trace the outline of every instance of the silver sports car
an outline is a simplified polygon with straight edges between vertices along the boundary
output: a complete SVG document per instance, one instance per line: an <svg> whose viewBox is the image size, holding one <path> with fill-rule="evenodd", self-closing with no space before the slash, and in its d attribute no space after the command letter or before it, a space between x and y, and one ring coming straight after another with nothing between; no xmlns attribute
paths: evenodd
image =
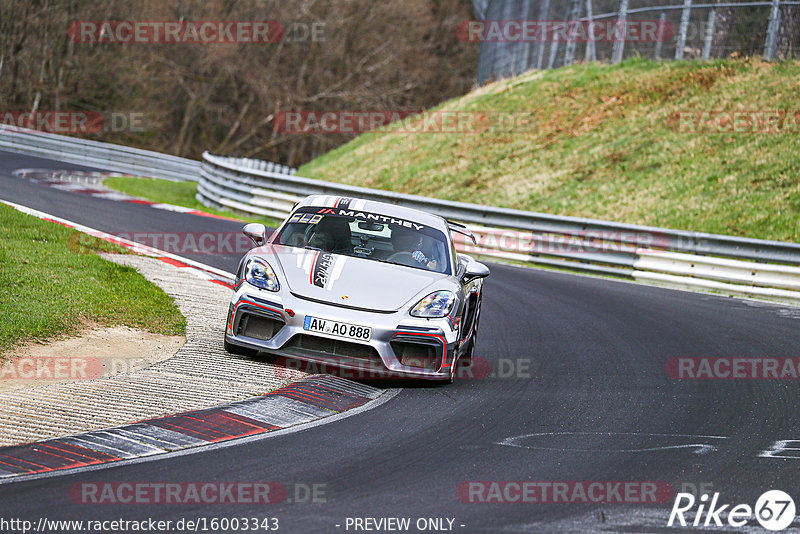
<svg viewBox="0 0 800 534"><path fill-rule="evenodd" d="M242 231L256 244L240 262L226 325L225 349L238 354L260 351L356 371L360 377L413 378L453 381L459 360L472 358L479 324L483 279L489 275L488 268L467 255L456 253L450 232L473 235L463 226L422 211L374 201L318 195L301 200L280 227L268 237L263 224L247 224Z"/></svg>

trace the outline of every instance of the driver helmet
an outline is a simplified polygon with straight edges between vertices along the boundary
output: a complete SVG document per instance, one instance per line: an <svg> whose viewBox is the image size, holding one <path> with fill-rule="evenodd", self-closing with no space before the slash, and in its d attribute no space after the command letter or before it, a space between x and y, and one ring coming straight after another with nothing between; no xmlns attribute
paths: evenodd
<svg viewBox="0 0 800 534"><path fill-rule="evenodd" d="M397 227L392 230L391 239L395 252L411 251L415 250L419 242L419 235L413 231L403 227Z"/></svg>

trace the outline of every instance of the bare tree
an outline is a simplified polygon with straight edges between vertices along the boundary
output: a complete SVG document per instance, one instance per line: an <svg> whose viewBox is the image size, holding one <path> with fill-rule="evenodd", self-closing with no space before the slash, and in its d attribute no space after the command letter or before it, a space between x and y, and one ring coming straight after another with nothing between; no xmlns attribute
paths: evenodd
<svg viewBox="0 0 800 534"><path fill-rule="evenodd" d="M29 110L36 106L43 110L136 111L146 112L147 132L104 132L96 137L196 158L204 149L254 156L296 165L347 141L352 135L304 135L275 132L274 119L283 110L366 110L421 109L466 92L473 85L477 50L475 46L458 40L455 29L459 21L472 18L471 5L459 0L409 0L389 2L366 0L298 0L291 2L276 0L208 2L204 0L109 0L98 4L77 0L0 0L0 110ZM120 20L164 21L169 20L280 21L288 30L285 40L270 44L91 44L67 39L67 27L81 21ZM323 32L319 41L308 35L312 24Z"/></svg>

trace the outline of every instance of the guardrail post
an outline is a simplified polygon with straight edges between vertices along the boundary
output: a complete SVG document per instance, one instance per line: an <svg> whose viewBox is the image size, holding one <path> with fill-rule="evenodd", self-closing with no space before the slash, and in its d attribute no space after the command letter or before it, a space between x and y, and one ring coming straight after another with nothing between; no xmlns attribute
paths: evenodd
<svg viewBox="0 0 800 534"><path fill-rule="evenodd" d="M555 61L558 53L559 47L559 42L554 38L551 44L548 65L547 69L553 69L555 65Z"/></svg>
<svg viewBox="0 0 800 534"><path fill-rule="evenodd" d="M594 40L591 37L591 30L593 23L593 7L592 0L586 0L587 24L588 31L587 32L587 38L585 54L585 62L594 62L597 60L596 55L596 49Z"/></svg>
<svg viewBox="0 0 800 534"><path fill-rule="evenodd" d="M659 61L661 58L666 22L666 13L662 11L659 17L659 25L657 30L657 34L654 53L654 60Z"/></svg>
<svg viewBox="0 0 800 534"><path fill-rule="evenodd" d="M615 35L612 52L612 63L620 63L623 57L625 41L627 33L627 28L628 0L621 0L616 26ZM622 32L622 36L619 35L620 29Z"/></svg>
<svg viewBox="0 0 800 534"><path fill-rule="evenodd" d="M545 44L547 37L547 32L543 31L539 41L537 44L536 57L536 69L542 69ZM550 0L543 0L540 6L539 15L539 22L545 22L549 14Z"/></svg>
<svg viewBox="0 0 800 534"><path fill-rule="evenodd" d="M772 0L764 52L764 60L771 61L774 57L776 52L778 36L780 29L781 21L780 0Z"/></svg>
<svg viewBox="0 0 800 534"><path fill-rule="evenodd" d="M684 0L684 5L682 11L678 40L676 47L675 58L676 60L680 60L684 59L685 46L688 32L688 26L690 21L692 5L692 0Z"/></svg>
<svg viewBox="0 0 800 534"><path fill-rule="evenodd" d="M532 61L533 61L532 57L536 44L533 42L525 42L521 44L525 47L524 48L522 63L522 72L527 71L533 67ZM524 19L525 21L529 21L533 19L533 0L525 0Z"/></svg>
<svg viewBox="0 0 800 534"><path fill-rule="evenodd" d="M712 8L709 12L705 36L702 56L703 60L709 60L713 38L714 29L715 25L716 14L716 10Z"/></svg>
<svg viewBox="0 0 800 534"><path fill-rule="evenodd" d="M580 21L581 7L581 0L570 0L568 19L569 28L568 31L568 40L566 46L564 64L567 65L573 65L575 54L577 43L575 39L575 26L583 23Z"/></svg>

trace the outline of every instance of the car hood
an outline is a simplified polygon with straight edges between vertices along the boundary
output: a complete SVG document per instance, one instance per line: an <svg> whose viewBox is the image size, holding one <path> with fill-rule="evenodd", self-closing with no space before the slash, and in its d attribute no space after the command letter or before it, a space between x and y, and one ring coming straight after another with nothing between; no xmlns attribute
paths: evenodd
<svg viewBox="0 0 800 534"><path fill-rule="evenodd" d="M360 258L312 250L287 247L274 247L271 252L277 261L290 291L299 296L345 306L380 311L395 311L409 304L409 300L428 287L447 275Z"/></svg>

